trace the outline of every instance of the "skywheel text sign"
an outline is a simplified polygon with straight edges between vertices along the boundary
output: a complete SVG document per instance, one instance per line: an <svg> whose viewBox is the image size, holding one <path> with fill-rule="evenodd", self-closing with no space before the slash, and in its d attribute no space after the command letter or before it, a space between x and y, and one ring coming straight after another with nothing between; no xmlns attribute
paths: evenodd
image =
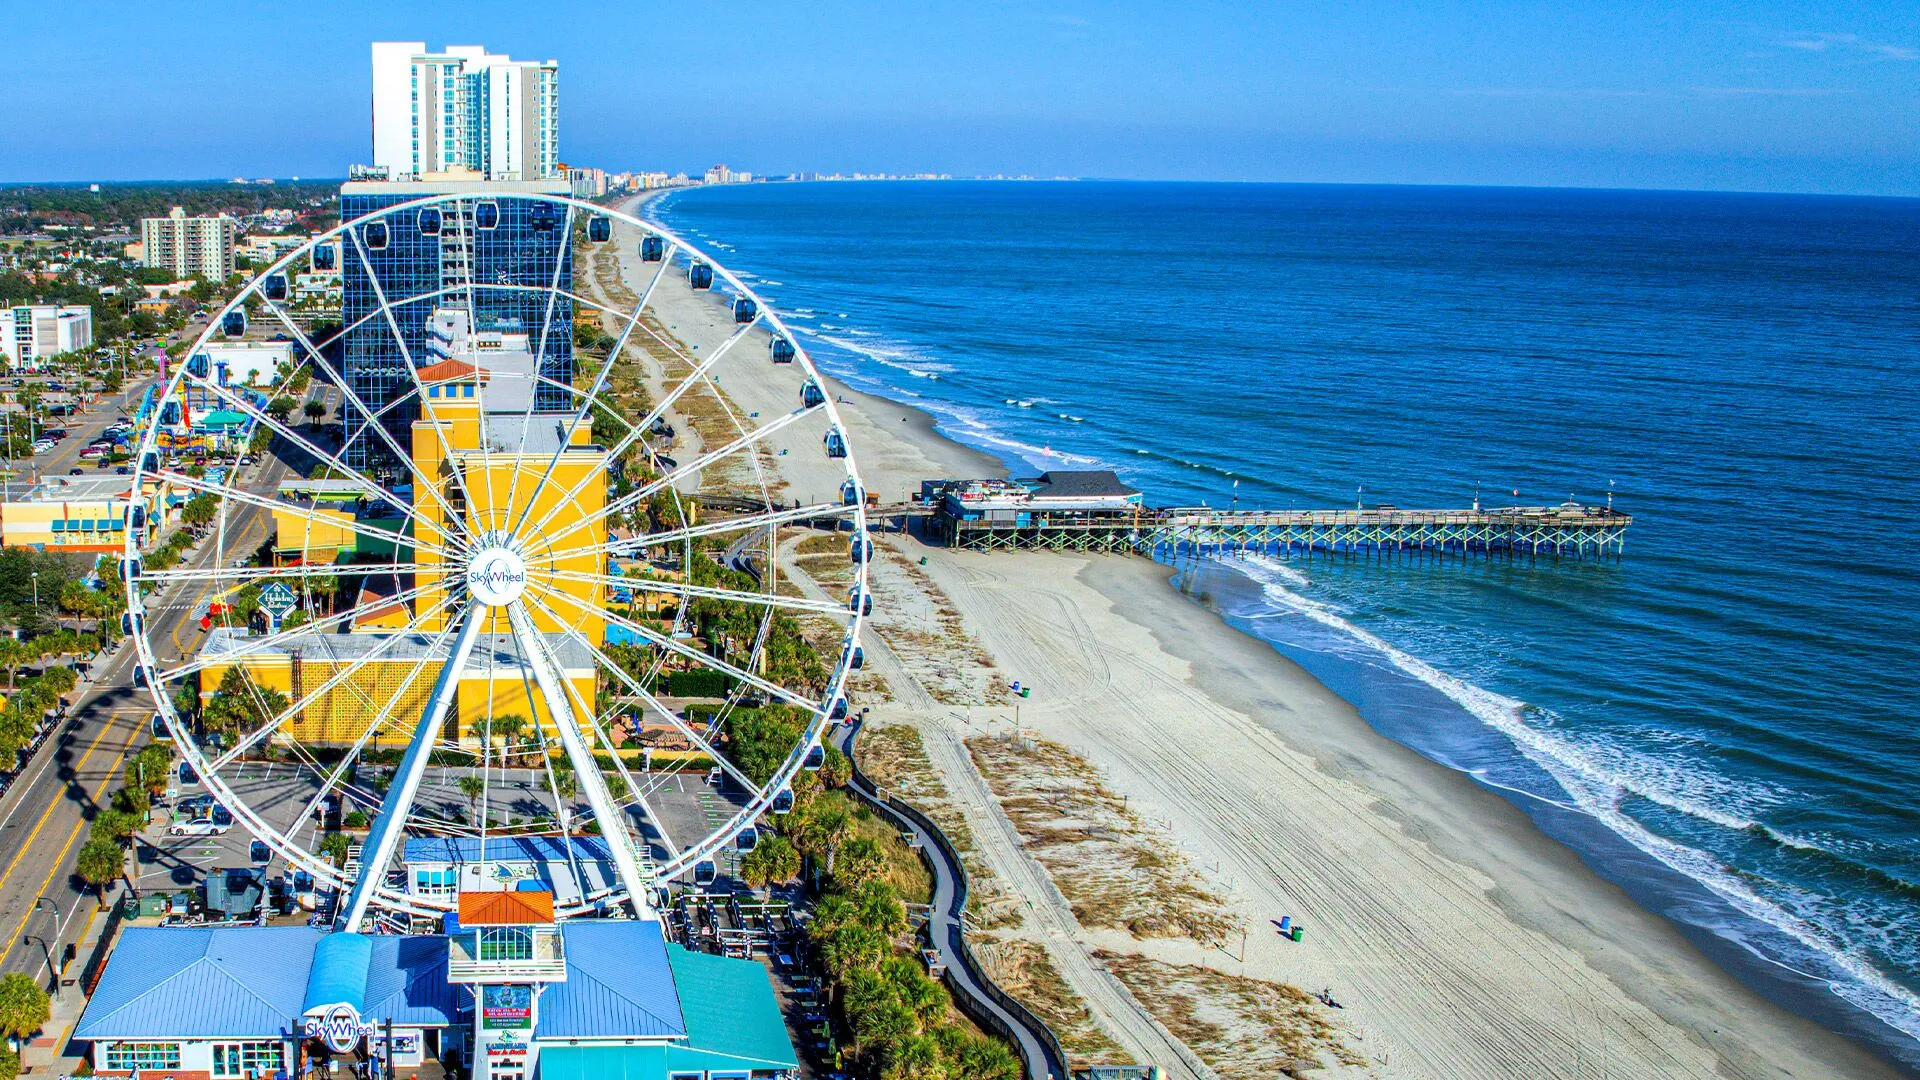
<svg viewBox="0 0 1920 1080"><path fill-rule="evenodd" d="M356 1008L346 1003L339 1003L309 1013L303 1017L302 1032L304 1039L318 1039L331 1051L338 1054L347 1053L357 1048L364 1039L374 1034L376 1025L363 1021Z"/></svg>

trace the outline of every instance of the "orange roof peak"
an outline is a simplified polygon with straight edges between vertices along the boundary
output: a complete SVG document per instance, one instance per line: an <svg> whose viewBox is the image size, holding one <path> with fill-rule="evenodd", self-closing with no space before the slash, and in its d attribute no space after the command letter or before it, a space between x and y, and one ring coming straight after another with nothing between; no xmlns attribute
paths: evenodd
<svg viewBox="0 0 1920 1080"><path fill-rule="evenodd" d="M458 919L461 926L548 924L555 922L554 899L552 892L504 891L500 892L462 892L459 897Z"/></svg>
<svg viewBox="0 0 1920 1080"><path fill-rule="evenodd" d="M475 377L477 372L484 382L485 371L475 365L452 359L447 359L420 369L417 374L422 384L441 383Z"/></svg>

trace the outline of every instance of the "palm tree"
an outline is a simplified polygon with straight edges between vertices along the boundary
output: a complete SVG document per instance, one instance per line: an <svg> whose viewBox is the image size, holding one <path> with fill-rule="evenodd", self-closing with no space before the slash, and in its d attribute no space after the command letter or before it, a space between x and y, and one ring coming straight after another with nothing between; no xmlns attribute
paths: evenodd
<svg viewBox="0 0 1920 1080"><path fill-rule="evenodd" d="M461 776L457 783L459 790L468 798L472 815L477 819L478 813L478 801L487 789L483 778L470 774Z"/></svg>
<svg viewBox="0 0 1920 1080"><path fill-rule="evenodd" d="M124 872L124 851L117 842L104 838L95 838L88 841L81 849L77 858L77 872L82 879L99 890L99 905L102 910L106 909L105 885L121 877Z"/></svg>
<svg viewBox="0 0 1920 1080"><path fill-rule="evenodd" d="M46 1024L50 1015L50 1002L47 994L30 975L20 972L12 972L0 977L0 1032L18 1040L26 1040Z"/></svg>
<svg viewBox="0 0 1920 1080"><path fill-rule="evenodd" d="M308 399L301 408L309 423L318 423L327 413L327 407L317 399Z"/></svg>

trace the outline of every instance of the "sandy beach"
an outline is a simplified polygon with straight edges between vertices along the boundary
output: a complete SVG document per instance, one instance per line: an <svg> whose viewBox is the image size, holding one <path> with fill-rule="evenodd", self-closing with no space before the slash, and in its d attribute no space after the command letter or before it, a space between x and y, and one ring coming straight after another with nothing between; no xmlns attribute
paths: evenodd
<svg viewBox="0 0 1920 1080"><path fill-rule="evenodd" d="M1294 664L1168 585L1171 570L1139 558L949 552L897 534L887 539L895 569L875 576L878 604L914 614L879 619L868 652L888 694L872 703L876 720L914 727L956 813L968 823L983 871L1027 910L1011 937L1030 936L1119 1049L1170 1066L1170 1075L1256 1075L1230 1067L1209 1070L1167 1044L1181 1025L1146 998L1137 970L1198 970L1332 994L1341 1008L1318 1010L1357 1060L1322 1062L1330 1072L1399 1077L1880 1077L1900 1074L1852 1042L1766 1002L1715 966L1664 920L1640 908L1497 794L1375 733L1351 707ZM1012 736L1016 713L1005 693L974 691L1017 679L1032 689L1016 714L1021 736L1059 745L1087 764L1146 842L1162 843L1217 903L1221 935L1145 934L1079 924L1061 895L1058 857L1028 849L1037 834L975 764L985 738ZM926 478L1003 473L994 459L945 439L920 411L831 385L868 488L893 502ZM715 380L727 397L763 422L793 409L798 367L769 374L763 335L737 347L751 361L716 366ZM669 274L655 293L662 326L684 342L711 350L734 329L721 303ZM767 442L786 500L823 501L835 482L811 434ZM640 293L652 272L622 238L627 288ZM930 646L941 608L952 610L960 628ZM1307 928L1298 944L1275 932L1283 915Z"/></svg>

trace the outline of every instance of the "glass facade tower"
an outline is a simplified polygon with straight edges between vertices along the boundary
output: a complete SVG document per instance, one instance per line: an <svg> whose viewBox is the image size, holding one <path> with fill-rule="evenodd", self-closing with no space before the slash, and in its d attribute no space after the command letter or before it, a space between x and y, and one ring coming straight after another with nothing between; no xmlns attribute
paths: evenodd
<svg viewBox="0 0 1920 1080"><path fill-rule="evenodd" d="M535 409L553 412L571 407L573 312L571 301L548 290L572 291L572 258L566 207L528 196L568 194L565 185L551 182L507 183L350 182L341 189L341 214L347 223L378 214L351 229L342 246L343 320L342 376L403 449L410 444L409 425L420 415L411 371L438 361L428 326L435 309L452 308L469 311L473 328L526 334L544 380L536 392ZM340 410L346 461L356 467L378 466L394 456L376 434L361 431L365 419L349 401ZM442 194L459 197L424 208L381 213L401 204Z"/></svg>

